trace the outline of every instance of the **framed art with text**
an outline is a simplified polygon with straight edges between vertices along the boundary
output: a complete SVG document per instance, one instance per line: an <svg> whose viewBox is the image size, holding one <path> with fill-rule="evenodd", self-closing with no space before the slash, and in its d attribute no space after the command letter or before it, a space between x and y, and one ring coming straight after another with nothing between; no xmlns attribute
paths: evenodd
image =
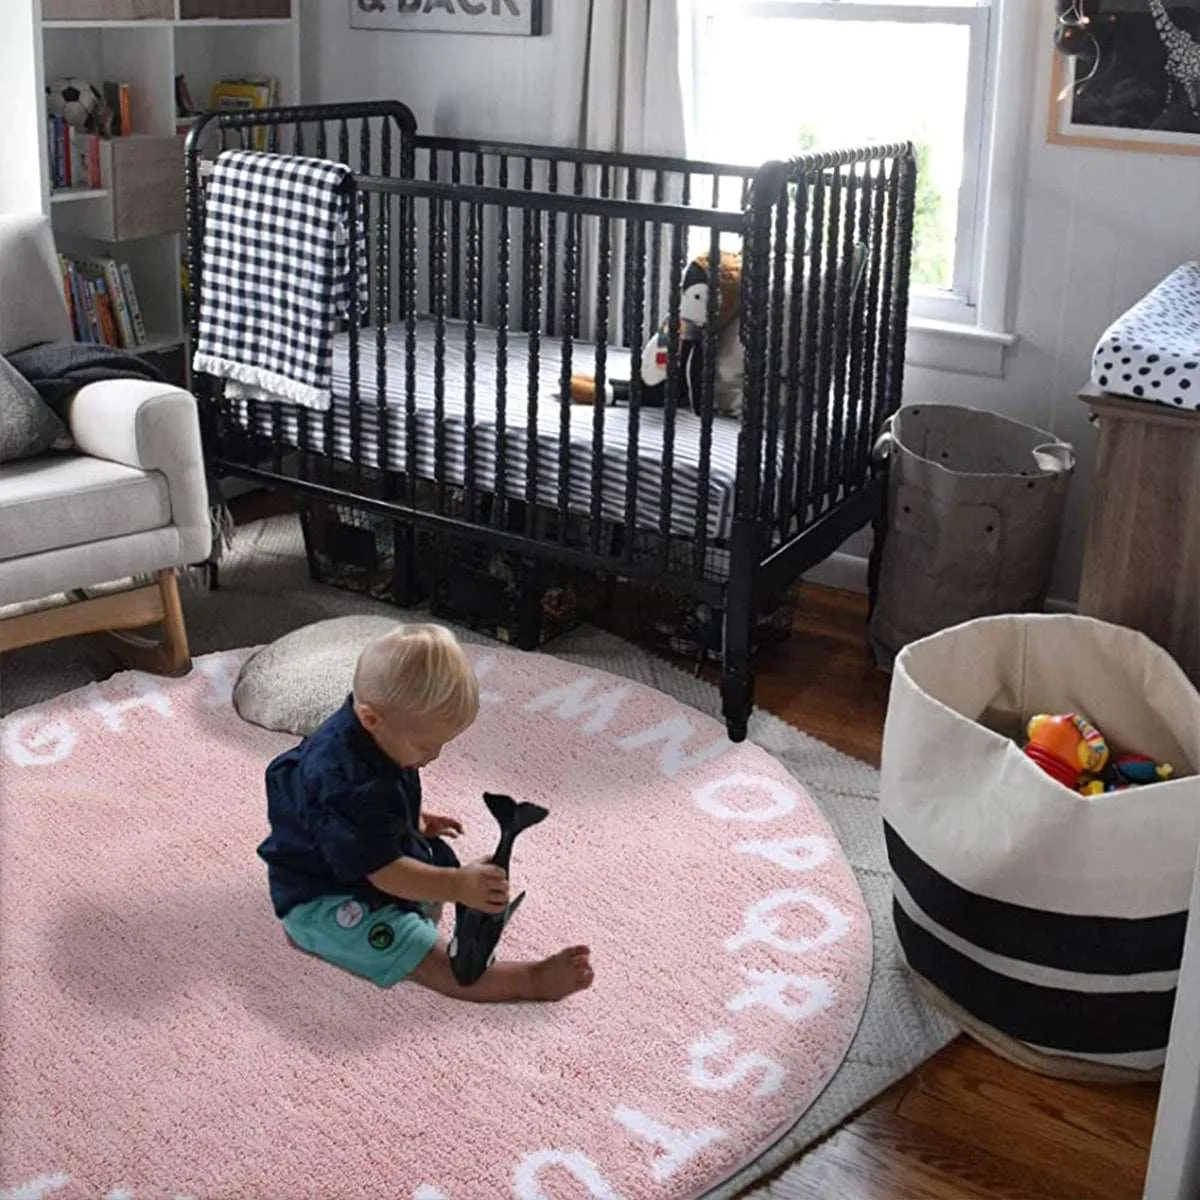
<svg viewBox="0 0 1200 1200"><path fill-rule="evenodd" d="M537 36L542 32L542 0L350 0L350 23L352 28L371 30L399 30L417 32L461 33Z"/></svg>

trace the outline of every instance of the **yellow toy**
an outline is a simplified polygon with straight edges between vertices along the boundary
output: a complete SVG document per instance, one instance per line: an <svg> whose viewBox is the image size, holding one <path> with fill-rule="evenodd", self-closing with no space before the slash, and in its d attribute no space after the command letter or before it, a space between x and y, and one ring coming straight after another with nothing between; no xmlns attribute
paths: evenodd
<svg viewBox="0 0 1200 1200"><path fill-rule="evenodd" d="M1028 723L1025 753L1049 774L1073 790L1082 790L1089 785L1090 779L1102 772L1110 755L1105 739L1093 725L1079 714L1036 714Z"/></svg>

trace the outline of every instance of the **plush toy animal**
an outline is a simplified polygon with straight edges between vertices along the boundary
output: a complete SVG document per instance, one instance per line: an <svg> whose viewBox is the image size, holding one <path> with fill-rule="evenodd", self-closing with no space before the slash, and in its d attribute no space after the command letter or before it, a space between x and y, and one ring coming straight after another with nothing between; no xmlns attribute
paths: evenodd
<svg viewBox="0 0 1200 1200"><path fill-rule="evenodd" d="M679 352L680 382L678 408L699 414L702 402L706 332L709 310L710 257L706 254L694 259L686 268L683 276L679 312ZM664 407L666 400L670 337L668 316L645 344L639 364L642 387L641 407ZM739 314L741 305L742 256L738 253L722 252L717 268L719 296L717 315L717 338ZM572 402L582 404L594 404L596 397L595 380L589 376L574 376L572 380ZM614 393L619 399L624 390L614 386Z"/></svg>

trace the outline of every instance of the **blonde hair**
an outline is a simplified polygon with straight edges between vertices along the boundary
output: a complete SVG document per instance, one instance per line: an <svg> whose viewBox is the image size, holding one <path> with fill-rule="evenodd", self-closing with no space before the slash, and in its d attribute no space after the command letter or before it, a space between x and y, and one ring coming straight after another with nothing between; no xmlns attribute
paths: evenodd
<svg viewBox="0 0 1200 1200"><path fill-rule="evenodd" d="M370 641L360 654L356 667L353 686L355 701L371 706L383 716L400 715L442 721L460 730L471 724L478 713L479 691L477 679L460 645L449 630L436 624L402 624Z"/></svg>

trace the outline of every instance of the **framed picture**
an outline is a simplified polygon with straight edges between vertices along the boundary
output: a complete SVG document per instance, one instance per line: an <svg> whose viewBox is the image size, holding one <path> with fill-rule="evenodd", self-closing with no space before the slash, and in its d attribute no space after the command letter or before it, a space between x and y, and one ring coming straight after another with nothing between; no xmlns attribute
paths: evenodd
<svg viewBox="0 0 1200 1200"><path fill-rule="evenodd" d="M350 0L350 26L355 29L455 33L496 34L537 37L542 31L542 0Z"/></svg>
<svg viewBox="0 0 1200 1200"><path fill-rule="evenodd" d="M1083 7L1090 20L1085 32L1083 52L1070 58L1056 51L1053 56L1048 139L1055 143L1163 153L1200 154L1200 0L1094 0Z"/></svg>

